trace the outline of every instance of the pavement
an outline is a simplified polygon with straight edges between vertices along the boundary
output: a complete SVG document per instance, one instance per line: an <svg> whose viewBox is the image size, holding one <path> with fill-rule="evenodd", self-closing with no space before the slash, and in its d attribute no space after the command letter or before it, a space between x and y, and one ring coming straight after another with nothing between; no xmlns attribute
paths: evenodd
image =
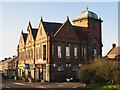
<svg viewBox="0 0 120 90"><path fill-rule="evenodd" d="M56 82L36 82L34 83L30 82L26 82L22 80L7 79L4 79L2 82L2 88L86 88L86 85L84 83L78 82L58 82L60 83Z"/></svg>

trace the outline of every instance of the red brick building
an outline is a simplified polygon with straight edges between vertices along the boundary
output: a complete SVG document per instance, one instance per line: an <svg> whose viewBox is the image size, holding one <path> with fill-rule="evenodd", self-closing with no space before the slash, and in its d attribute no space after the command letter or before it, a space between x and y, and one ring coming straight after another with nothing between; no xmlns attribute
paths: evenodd
<svg viewBox="0 0 120 90"><path fill-rule="evenodd" d="M107 53L106 57L110 59L111 60L116 60L120 61L120 46L116 46L116 44L113 44L111 50Z"/></svg>
<svg viewBox="0 0 120 90"><path fill-rule="evenodd" d="M94 12L90 11L88 9L82 12L81 12L80 16L79 16L73 20L73 25L70 21L68 16L66 20L64 23L45 22L41 17L41 20L38 29L33 29L30 23L29 22L28 29L28 33L26 37L22 37L26 34L22 32L20 42L18 46L18 50L19 60L19 64L18 68L21 70L25 72L25 73L27 77L28 71L32 74L31 76L35 79L39 79L47 81L56 81L60 80L61 81L65 81L67 77L68 78L75 78L75 74L78 69L81 65L81 64L88 63L92 60L97 56L102 56L102 34L101 30L102 26L101 25L102 21ZM29 70L28 69L24 69L24 68L26 64L29 65ZM22 69L19 68L19 66L23 66ZM23 58L20 56L23 55ZM32 59L31 57L32 54Z"/></svg>

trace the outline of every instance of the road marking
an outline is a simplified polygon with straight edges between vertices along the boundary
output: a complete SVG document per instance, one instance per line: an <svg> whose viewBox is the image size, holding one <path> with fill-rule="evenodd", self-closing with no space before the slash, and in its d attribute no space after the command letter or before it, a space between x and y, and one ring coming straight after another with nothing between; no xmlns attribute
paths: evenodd
<svg viewBox="0 0 120 90"><path fill-rule="evenodd" d="M15 83L13 84L22 85L26 85L23 83Z"/></svg>

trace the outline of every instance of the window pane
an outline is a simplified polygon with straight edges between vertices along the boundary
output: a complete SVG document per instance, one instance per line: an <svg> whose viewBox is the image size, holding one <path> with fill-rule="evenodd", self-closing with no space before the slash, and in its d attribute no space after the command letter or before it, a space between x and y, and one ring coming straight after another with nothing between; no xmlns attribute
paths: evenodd
<svg viewBox="0 0 120 90"><path fill-rule="evenodd" d="M52 45L52 55L54 55L54 45Z"/></svg>
<svg viewBox="0 0 120 90"><path fill-rule="evenodd" d="M39 52L40 50L39 57L42 58L42 47L40 45L40 49Z"/></svg>
<svg viewBox="0 0 120 90"><path fill-rule="evenodd" d="M83 47L82 45L81 50L82 58L84 56Z"/></svg>
<svg viewBox="0 0 120 90"><path fill-rule="evenodd" d="M70 57L70 47L68 46L66 46L66 57Z"/></svg>
<svg viewBox="0 0 120 90"><path fill-rule="evenodd" d="M46 60L46 45L43 45L43 60Z"/></svg>
<svg viewBox="0 0 120 90"><path fill-rule="evenodd" d="M86 45L85 45L81 47L81 53L83 58L86 59L87 57L87 49Z"/></svg>
<svg viewBox="0 0 120 90"><path fill-rule="evenodd" d="M84 56L86 53L86 47L84 47Z"/></svg>
<svg viewBox="0 0 120 90"><path fill-rule="evenodd" d="M38 57L38 49L36 47L36 60Z"/></svg>
<svg viewBox="0 0 120 90"><path fill-rule="evenodd" d="M30 51L28 49L28 59L30 59Z"/></svg>
<svg viewBox="0 0 120 90"><path fill-rule="evenodd" d="M84 49L83 53L84 51L84 59L88 58L87 57L87 49L85 45Z"/></svg>
<svg viewBox="0 0 120 90"><path fill-rule="evenodd" d="M61 46L58 46L58 58L61 58Z"/></svg>
<svg viewBox="0 0 120 90"><path fill-rule="evenodd" d="M93 56L95 57L97 55L97 51L95 47L93 50Z"/></svg>
<svg viewBox="0 0 120 90"><path fill-rule="evenodd" d="M78 58L77 57L77 47L74 47L74 57Z"/></svg>
<svg viewBox="0 0 120 90"><path fill-rule="evenodd" d="M33 50L31 48L31 59L33 59Z"/></svg>

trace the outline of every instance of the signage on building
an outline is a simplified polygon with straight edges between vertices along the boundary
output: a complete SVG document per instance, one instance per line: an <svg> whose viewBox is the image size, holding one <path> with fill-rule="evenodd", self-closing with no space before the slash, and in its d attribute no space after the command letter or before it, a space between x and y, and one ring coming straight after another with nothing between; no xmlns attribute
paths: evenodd
<svg viewBox="0 0 120 90"><path fill-rule="evenodd" d="M26 64L18 64L18 68L23 69L24 69L25 65Z"/></svg>
<svg viewBox="0 0 120 90"><path fill-rule="evenodd" d="M29 64L25 64L25 69L28 69L29 68Z"/></svg>
<svg viewBox="0 0 120 90"><path fill-rule="evenodd" d="M38 62L38 63L42 63L43 61L43 59L39 59Z"/></svg>

